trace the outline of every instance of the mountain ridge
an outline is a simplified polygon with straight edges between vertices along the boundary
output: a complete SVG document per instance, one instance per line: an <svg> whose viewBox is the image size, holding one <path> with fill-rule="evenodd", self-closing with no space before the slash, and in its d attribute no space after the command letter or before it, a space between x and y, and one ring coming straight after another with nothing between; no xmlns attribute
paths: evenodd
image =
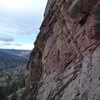
<svg viewBox="0 0 100 100"><path fill-rule="evenodd" d="M0 70L3 70L11 68L15 68L15 67L23 65L27 63L28 57L27 58L25 54L25 57L20 55L22 53L18 54L20 53L17 54L17 49L15 55L13 52L12 54L10 50L8 50L8 51L4 49L0 49ZM19 52L19 51L18 50L18 52ZM29 54L28 55L29 57Z"/></svg>
<svg viewBox="0 0 100 100"><path fill-rule="evenodd" d="M0 51L1 51L15 55L20 56L24 56L22 57L28 58L29 56L29 54L31 50L24 50L12 49L1 49L0 47Z"/></svg>

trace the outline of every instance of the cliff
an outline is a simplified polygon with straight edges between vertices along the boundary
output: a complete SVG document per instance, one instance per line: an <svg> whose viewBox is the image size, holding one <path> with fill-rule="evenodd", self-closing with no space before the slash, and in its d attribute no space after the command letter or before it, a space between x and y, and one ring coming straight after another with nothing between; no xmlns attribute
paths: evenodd
<svg viewBox="0 0 100 100"><path fill-rule="evenodd" d="M40 28L40 31L34 44L35 46L30 55L30 58L27 65L26 84L27 88L30 92L30 93L26 99L27 100L100 100L100 33L93 29L93 27L96 22L96 20L94 16L94 12L96 8L100 7L100 1L98 0L49 0L45 11L44 18L43 22Z"/></svg>

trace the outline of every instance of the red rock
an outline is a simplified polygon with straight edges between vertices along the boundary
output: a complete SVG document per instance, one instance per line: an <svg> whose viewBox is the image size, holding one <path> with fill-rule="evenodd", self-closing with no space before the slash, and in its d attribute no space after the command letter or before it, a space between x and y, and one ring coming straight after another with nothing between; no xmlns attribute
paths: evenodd
<svg viewBox="0 0 100 100"><path fill-rule="evenodd" d="M27 87L28 87L30 91L31 91L27 100L80 100L95 100L100 99L100 86L99 88L100 80L100 36L98 36L96 32L93 30L93 26L95 22L95 19L93 14L94 8L99 7L100 3L100 1L98 0L89 0L91 1L85 0L49 0L45 11L45 15L44 20L40 28L40 32L36 40L34 49L32 50L29 61L27 67L29 73L26 78ZM76 8L78 7L79 9Z"/></svg>

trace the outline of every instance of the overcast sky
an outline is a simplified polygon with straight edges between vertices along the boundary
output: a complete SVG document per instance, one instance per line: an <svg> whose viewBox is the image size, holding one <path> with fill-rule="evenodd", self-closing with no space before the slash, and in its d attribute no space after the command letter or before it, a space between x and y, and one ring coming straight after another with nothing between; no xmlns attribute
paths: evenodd
<svg viewBox="0 0 100 100"><path fill-rule="evenodd" d="M31 49L35 46L33 44L39 31L40 26L43 20L44 11L46 6L47 0L0 0L0 48L18 49Z"/></svg>

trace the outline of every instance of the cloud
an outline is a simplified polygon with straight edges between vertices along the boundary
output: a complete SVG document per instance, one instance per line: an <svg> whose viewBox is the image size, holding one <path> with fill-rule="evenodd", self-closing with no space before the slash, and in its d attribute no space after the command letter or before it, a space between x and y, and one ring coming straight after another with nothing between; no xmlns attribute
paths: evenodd
<svg viewBox="0 0 100 100"><path fill-rule="evenodd" d="M19 49L28 50L32 50L34 48L34 44L28 43L18 44L20 43L8 42L9 43L1 41L0 42L0 48L5 49Z"/></svg>
<svg viewBox="0 0 100 100"><path fill-rule="evenodd" d="M14 45L17 46L23 46L20 44L15 43Z"/></svg>
<svg viewBox="0 0 100 100"><path fill-rule="evenodd" d="M43 15L47 0L42 0L44 1L39 0L33 1L35 0L15 0L14 3L13 0L2 0L0 2L0 33L5 33L13 35L24 35L37 34L39 33L39 29L43 19ZM21 9L17 11L14 9L14 5L16 5L16 7L20 7L18 6L19 4L23 5L23 7L21 6L23 9ZM11 6L10 7L12 6L12 9L7 8L7 5ZM11 1L12 1L13 2L9 2Z"/></svg>
<svg viewBox="0 0 100 100"><path fill-rule="evenodd" d="M7 46L5 45L9 46L13 44L12 43L3 43L3 45Z"/></svg>
<svg viewBox="0 0 100 100"><path fill-rule="evenodd" d="M11 46L13 44L11 43L1 42L0 40L0 46Z"/></svg>
<svg viewBox="0 0 100 100"><path fill-rule="evenodd" d="M8 37L0 36L0 41L6 42L10 42L14 41L14 39L10 37Z"/></svg>
<svg viewBox="0 0 100 100"><path fill-rule="evenodd" d="M1 48L5 48L22 49L20 48L25 49L32 49L34 47L33 42L35 41L36 37L39 32L39 29L43 19L43 15L45 8L47 0L35 0L37 1L33 0L0 0L0 48L3 47ZM10 2L11 1L13 2Z"/></svg>
<svg viewBox="0 0 100 100"><path fill-rule="evenodd" d="M21 44L17 45L13 43L9 44L3 43L1 44L0 42L0 48L5 49L20 49L27 50L31 50L35 47L34 46L33 44L23 44L19 45Z"/></svg>
<svg viewBox="0 0 100 100"><path fill-rule="evenodd" d="M34 31L33 26L28 24L22 23L11 18L5 18L7 17L3 18L0 18L0 33L5 33L10 34L14 35L12 34L17 35L26 35L33 34Z"/></svg>
<svg viewBox="0 0 100 100"><path fill-rule="evenodd" d="M34 48L34 44L28 43L26 44L21 44L21 46L12 45L14 46L12 48L18 49L31 50Z"/></svg>
<svg viewBox="0 0 100 100"><path fill-rule="evenodd" d="M46 4L47 0L0 0L0 6L1 8L5 8L6 10L15 11L20 11L25 9L26 10L31 11L29 10L33 11L37 10L35 11L39 10L44 9Z"/></svg>

